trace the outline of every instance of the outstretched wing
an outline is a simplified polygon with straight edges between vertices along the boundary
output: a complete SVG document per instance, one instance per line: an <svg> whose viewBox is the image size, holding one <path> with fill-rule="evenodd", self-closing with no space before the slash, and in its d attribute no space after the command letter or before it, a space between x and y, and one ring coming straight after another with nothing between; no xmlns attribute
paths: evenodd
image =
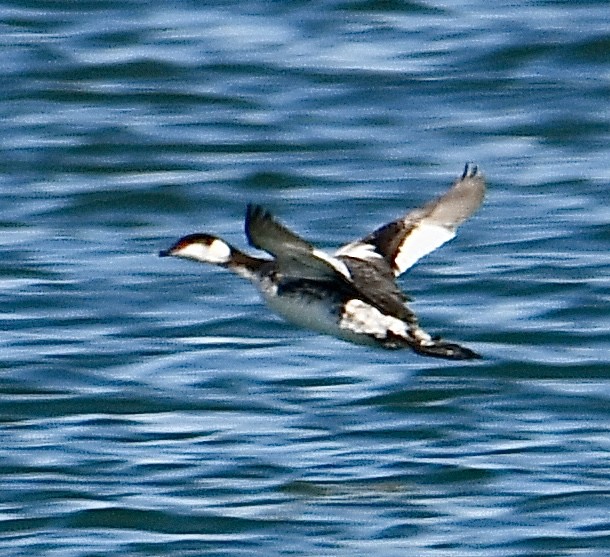
<svg viewBox="0 0 610 557"><path fill-rule="evenodd" d="M351 275L349 270L343 262L319 250L277 221L270 213L260 206L249 204L246 211L245 232L250 245L267 252L275 257L280 271L286 275L306 279L337 279L351 281Z"/></svg>
<svg viewBox="0 0 610 557"><path fill-rule="evenodd" d="M334 255L365 259L384 258L396 276L402 274L421 258L455 237L457 227L472 215L482 203L485 193L485 180L475 164L466 164L463 174L445 194L421 208L412 211L402 218L384 225L363 239L348 244L337 251Z"/></svg>
<svg viewBox="0 0 610 557"><path fill-rule="evenodd" d="M415 316L406 306L407 297L397 288L392 274L382 257L377 254L377 261L366 261L351 256L333 257L319 250L273 218L271 214L259 206L248 204L245 227L248 240L252 246L268 252L276 258L279 272L291 279L321 281L332 281L337 288L343 288L345 292L375 307L384 313L411 323L415 321ZM363 291L355 284L366 284L371 288Z"/></svg>

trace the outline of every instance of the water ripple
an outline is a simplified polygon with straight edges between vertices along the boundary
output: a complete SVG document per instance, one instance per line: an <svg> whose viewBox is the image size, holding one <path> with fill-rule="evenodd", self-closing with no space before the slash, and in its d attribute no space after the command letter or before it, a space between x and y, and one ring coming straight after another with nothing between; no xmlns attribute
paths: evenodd
<svg viewBox="0 0 610 557"><path fill-rule="evenodd" d="M0 521L2 555L88 557L95 555L401 555L442 556L604 555L608 544L608 298L608 77L607 2L543 2L451 3L344 1L264 3L257 0L183 6L141 1L51 3L15 1L2 6L3 86L0 103L2 141L0 226L3 240L0 387L2 501ZM263 203L316 245L331 250L441 193L469 161L477 162L489 178L486 204L454 240L399 279L423 325L433 333L470 345L485 357L473 364L432 361L404 352L379 352L289 327L268 312L249 285L214 268L158 259L157 252L187 232L208 231L246 249L242 218L247 202Z"/></svg>

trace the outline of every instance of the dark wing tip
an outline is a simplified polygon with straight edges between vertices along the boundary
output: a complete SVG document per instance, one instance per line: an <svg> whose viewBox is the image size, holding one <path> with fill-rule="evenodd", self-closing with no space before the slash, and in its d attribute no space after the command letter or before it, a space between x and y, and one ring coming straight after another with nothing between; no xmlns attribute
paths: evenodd
<svg viewBox="0 0 610 557"><path fill-rule="evenodd" d="M304 243L297 236L276 220L270 211L259 205L249 203L246 210L245 227L245 234L250 245L258 249L261 249L277 256L277 252L281 251L282 245L297 240Z"/></svg>
<svg viewBox="0 0 610 557"><path fill-rule="evenodd" d="M477 165L471 162L466 162L464 170L461 179L471 178L475 176L479 175L479 169Z"/></svg>
<svg viewBox="0 0 610 557"><path fill-rule="evenodd" d="M249 202L246 208L245 225L245 234L249 244L255 247L258 247L253 237L252 230L256 223L270 217L270 214L261 206Z"/></svg>
<svg viewBox="0 0 610 557"><path fill-rule="evenodd" d="M245 221L246 227L246 231L247 229L249 224L261 210L262 209L260 206L250 203L248 203L246 209Z"/></svg>
<svg viewBox="0 0 610 557"><path fill-rule="evenodd" d="M251 203L248 203L246 209L246 217L247 219L252 218L257 215L264 211L264 209L259 205Z"/></svg>
<svg viewBox="0 0 610 557"><path fill-rule="evenodd" d="M271 213L261 205L250 203L248 203L246 209L246 222L249 222L257 220L265 220L273 218Z"/></svg>

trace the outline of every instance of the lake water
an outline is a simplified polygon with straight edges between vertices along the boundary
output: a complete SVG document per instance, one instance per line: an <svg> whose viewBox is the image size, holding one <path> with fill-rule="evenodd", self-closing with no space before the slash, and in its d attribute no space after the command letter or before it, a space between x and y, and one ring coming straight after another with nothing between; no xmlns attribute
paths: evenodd
<svg viewBox="0 0 610 557"><path fill-rule="evenodd" d="M610 193L610 30L607 1L387 1L361 0L200 2L118 1L40 2L1 3L0 192L2 332L0 358L0 551L3 556L95 557L108 556L319 556L518 557L610 554ZM400 280L426 329L484 354L482 361L457 363L355 346L288 326L264 308L252 286L215 268L155 255L185 233L209 231L244 249L243 216L247 202L262 203L298 232L327 250L354 239L444 191L469 160L478 163L490 182L486 203L452 242L423 260Z"/></svg>

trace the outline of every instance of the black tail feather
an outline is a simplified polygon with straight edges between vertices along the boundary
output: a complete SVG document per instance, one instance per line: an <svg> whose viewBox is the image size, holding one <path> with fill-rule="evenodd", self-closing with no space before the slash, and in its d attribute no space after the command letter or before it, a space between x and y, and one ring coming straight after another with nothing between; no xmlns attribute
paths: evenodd
<svg viewBox="0 0 610 557"><path fill-rule="evenodd" d="M426 356L455 360L466 360L481 359L480 355L470 349L454 343L451 343L440 340L433 340L431 344L412 344L411 347L416 353Z"/></svg>

